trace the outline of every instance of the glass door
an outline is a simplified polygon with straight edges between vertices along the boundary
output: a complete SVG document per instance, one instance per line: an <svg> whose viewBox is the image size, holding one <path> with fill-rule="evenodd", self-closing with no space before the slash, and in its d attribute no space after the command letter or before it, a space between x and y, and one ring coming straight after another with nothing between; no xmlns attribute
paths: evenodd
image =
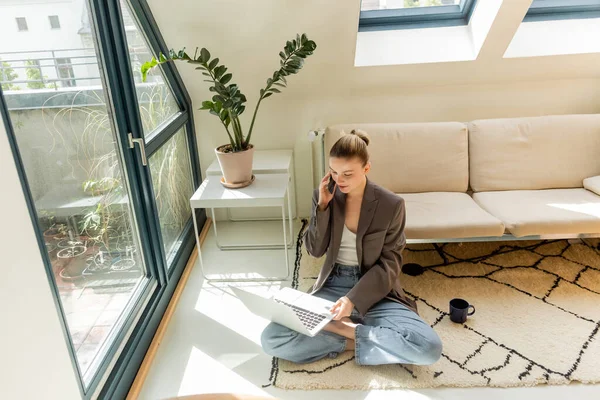
<svg viewBox="0 0 600 400"><path fill-rule="evenodd" d="M111 396L122 393L133 379L194 243L189 200L200 177L188 97L173 66L157 68L145 83L141 81L140 66L158 52L160 40L155 31L148 31L151 19L146 4L112 0L74 0L61 2L41 2L35 5L12 2L0 6L0 14L15 17L19 24L0 27L3 36L13 39L0 41L0 64L1 106L7 109L9 138L18 150L16 156L41 246L51 287L56 296L76 369L81 379L82 395L89 398L102 380L108 376Z"/></svg>
<svg viewBox="0 0 600 400"><path fill-rule="evenodd" d="M129 2L121 0L115 14L122 24L129 58L130 71L136 95L137 111L132 117L141 127L146 145L146 150L152 185L152 192L160 227L160 239L167 269L171 269L178 254L186 228L191 222L191 210L189 200L194 190L194 178L189 154L191 145L186 127L187 119L184 104L178 105L171 86L167 84L162 67L153 69L149 74L146 81L142 83L141 65L158 54L150 48L148 36L142 30Z"/></svg>
<svg viewBox="0 0 600 400"><path fill-rule="evenodd" d="M99 56L92 21L80 21L83 9L79 7L65 8L60 14L62 29L52 32L52 39L44 29L33 29L34 17L45 18L57 4L49 3L29 11L31 32L15 32L16 40L0 40L0 57L5 70L11 71L9 81L4 80L2 85L11 123L37 216L52 274L52 282L59 294L62 310L65 315L70 339L76 355L77 367L85 385L89 383L110 346L111 338L124 326L133 306L156 280L149 271L147 255L142 251L138 210L133 206L131 193L138 188L132 188L123 158L126 147L120 140ZM17 13L25 11L16 3L4 7L3 12Z"/></svg>

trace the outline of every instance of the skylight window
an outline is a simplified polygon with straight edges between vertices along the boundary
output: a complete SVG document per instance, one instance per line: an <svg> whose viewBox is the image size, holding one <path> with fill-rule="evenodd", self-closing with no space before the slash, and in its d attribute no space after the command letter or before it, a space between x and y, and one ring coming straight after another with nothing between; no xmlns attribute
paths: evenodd
<svg viewBox="0 0 600 400"><path fill-rule="evenodd" d="M600 17L600 0L534 0L531 5L524 19L524 22L569 19L596 18Z"/></svg>
<svg viewBox="0 0 600 400"><path fill-rule="evenodd" d="M359 22L359 31L369 31L420 28L452 26L468 25L469 20L476 2L475 0L362 0Z"/></svg>

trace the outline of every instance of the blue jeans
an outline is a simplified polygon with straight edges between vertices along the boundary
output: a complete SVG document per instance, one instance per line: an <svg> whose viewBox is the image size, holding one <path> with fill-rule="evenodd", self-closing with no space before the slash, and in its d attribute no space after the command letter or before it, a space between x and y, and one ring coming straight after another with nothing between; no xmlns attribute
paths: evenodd
<svg viewBox="0 0 600 400"><path fill-rule="evenodd" d="M360 365L401 364L430 365L434 363L441 357L442 343L436 332L417 314L402 304L387 299L383 299L372 307L362 319L355 308L350 317L354 322L359 323L355 331L355 362ZM347 339L337 334L323 330L313 337L299 333L272 321L261 334L262 349L270 355L297 363L310 363L325 357L336 358L340 352L345 351ZM336 264L324 286L314 295L334 302L345 295L360 279L360 267Z"/></svg>

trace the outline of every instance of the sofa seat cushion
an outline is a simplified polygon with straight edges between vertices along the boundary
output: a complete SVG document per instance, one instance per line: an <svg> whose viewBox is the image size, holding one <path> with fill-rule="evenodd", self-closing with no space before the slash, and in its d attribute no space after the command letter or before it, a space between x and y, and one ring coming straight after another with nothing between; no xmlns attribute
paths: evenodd
<svg viewBox="0 0 600 400"><path fill-rule="evenodd" d="M406 210L406 221L405 232L407 239L429 239L462 238L486 236L500 236L504 233L505 228L501 221L479 207L468 194L455 192L427 192L425 193L397 193L405 200Z"/></svg>
<svg viewBox="0 0 600 400"><path fill-rule="evenodd" d="M484 209L501 220L509 232L518 237L533 235L572 234L587 233L600 233L600 196L583 188L567 189L528 190L481 192L473 194L474 200Z"/></svg>
<svg viewBox="0 0 600 400"><path fill-rule="evenodd" d="M583 184L584 188L595 193L595 194L600 195L600 175L592 177L586 178L583 180Z"/></svg>

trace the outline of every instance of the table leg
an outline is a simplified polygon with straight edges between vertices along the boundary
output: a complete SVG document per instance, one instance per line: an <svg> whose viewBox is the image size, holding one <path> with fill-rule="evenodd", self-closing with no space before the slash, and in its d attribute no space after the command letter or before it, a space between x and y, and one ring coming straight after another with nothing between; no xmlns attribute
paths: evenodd
<svg viewBox="0 0 600 400"><path fill-rule="evenodd" d="M217 247L221 250L225 250L229 249L225 246L221 246L218 239L217 229L216 224L216 220L214 210L214 208L211 208L212 221L215 237L215 242Z"/></svg>
<svg viewBox="0 0 600 400"><path fill-rule="evenodd" d="M289 278L290 272L289 262L289 258L287 242L287 230L286 223L285 210L285 206L286 205L282 204L282 223L283 227L284 245L284 251L286 266L287 273L286 275L286 279Z"/></svg>
<svg viewBox="0 0 600 400"><path fill-rule="evenodd" d="M192 209L194 228L194 233L195 237L198 256L198 259L200 264L200 268L201 274L206 281L207 278L205 273L204 273L201 249L199 238L199 233L197 222L195 209L193 207Z"/></svg>
<svg viewBox="0 0 600 400"><path fill-rule="evenodd" d="M287 198L288 210L289 223L290 237L290 247L292 247L294 243L293 228L292 212L291 207L291 202L290 198L291 194L290 192L291 178L288 182Z"/></svg>
<svg viewBox="0 0 600 400"><path fill-rule="evenodd" d="M215 235L215 238L217 245L220 248L218 241L218 237L216 224L216 220L214 210L214 208L211 208L212 223Z"/></svg>

